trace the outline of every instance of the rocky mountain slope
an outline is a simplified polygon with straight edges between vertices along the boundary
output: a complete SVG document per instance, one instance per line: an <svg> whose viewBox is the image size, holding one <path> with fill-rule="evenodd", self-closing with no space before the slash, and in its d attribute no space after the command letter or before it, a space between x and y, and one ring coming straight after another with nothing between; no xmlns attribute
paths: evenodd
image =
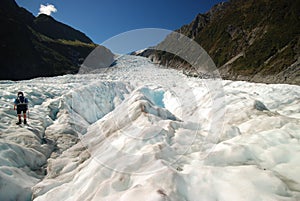
<svg viewBox="0 0 300 201"><path fill-rule="evenodd" d="M1 0L0 5L0 22L1 26L0 33L1 40L0 45L1 64L0 67L1 72L0 79L5 80L12 80L29 79L35 77L60 75L68 73L75 73L79 70L79 66L85 58L96 46L87 36L79 31L57 21L50 16L44 15L43 14L36 17L26 10L18 6L14 0Z"/></svg>
<svg viewBox="0 0 300 201"><path fill-rule="evenodd" d="M203 47L213 59L221 74L224 79L243 80L258 82L300 84L300 47L300 1L288 0L231 0L228 2L221 3L215 6L208 12L204 14L200 14L189 24L182 27L176 31L185 35L193 39ZM180 68L188 68L189 66L180 59L171 54L148 50L141 55L151 57L165 65Z"/></svg>

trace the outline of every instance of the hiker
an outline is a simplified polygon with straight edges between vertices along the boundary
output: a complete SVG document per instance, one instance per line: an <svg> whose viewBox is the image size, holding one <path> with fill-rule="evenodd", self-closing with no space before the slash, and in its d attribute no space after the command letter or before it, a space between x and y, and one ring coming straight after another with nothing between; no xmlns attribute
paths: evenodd
<svg viewBox="0 0 300 201"><path fill-rule="evenodd" d="M28 99L24 97L24 96L23 92L18 92L17 97L14 102L14 110L17 110L18 119L19 121L15 124L20 125L22 123L21 118L21 114L23 111L24 124L27 124L26 115L26 113L28 109Z"/></svg>

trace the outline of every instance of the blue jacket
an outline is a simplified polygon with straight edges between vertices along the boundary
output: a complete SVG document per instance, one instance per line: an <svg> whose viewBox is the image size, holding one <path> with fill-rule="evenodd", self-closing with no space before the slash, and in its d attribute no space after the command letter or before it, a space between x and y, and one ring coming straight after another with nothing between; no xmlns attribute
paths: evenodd
<svg viewBox="0 0 300 201"><path fill-rule="evenodd" d="M28 109L28 99L23 96L19 96L19 97L15 99L14 103L17 107L17 109Z"/></svg>

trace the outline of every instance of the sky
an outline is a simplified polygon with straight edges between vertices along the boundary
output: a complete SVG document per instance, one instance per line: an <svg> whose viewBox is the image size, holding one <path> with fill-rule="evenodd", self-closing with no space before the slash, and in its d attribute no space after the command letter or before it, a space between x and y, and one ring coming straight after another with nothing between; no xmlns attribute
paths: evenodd
<svg viewBox="0 0 300 201"><path fill-rule="evenodd" d="M16 0L19 6L26 8L29 11L36 16L40 13L44 13L52 16L57 20L85 33L89 37L97 44L102 44L121 34L123 37L124 33L136 33L132 30L148 28L163 29L159 37L157 37L157 32L154 33L154 39L145 38L144 41L150 41L147 43L156 43L168 33L164 30L175 30L186 24L190 23L198 13L205 13L214 5L223 0L153 0L149 1L133 0L76 0ZM148 36L152 35L150 30ZM134 34L130 38L135 36Z"/></svg>

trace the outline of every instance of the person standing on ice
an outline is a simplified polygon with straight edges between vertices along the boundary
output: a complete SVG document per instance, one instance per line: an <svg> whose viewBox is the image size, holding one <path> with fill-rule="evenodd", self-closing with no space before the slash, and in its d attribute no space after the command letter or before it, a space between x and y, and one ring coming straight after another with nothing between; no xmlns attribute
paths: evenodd
<svg viewBox="0 0 300 201"><path fill-rule="evenodd" d="M15 124L20 125L22 122L21 118L21 114L23 111L24 124L27 124L26 115L26 113L28 109L28 99L24 97L24 93L22 92L18 92L17 97L14 102L14 110L17 110L18 119L19 121Z"/></svg>

